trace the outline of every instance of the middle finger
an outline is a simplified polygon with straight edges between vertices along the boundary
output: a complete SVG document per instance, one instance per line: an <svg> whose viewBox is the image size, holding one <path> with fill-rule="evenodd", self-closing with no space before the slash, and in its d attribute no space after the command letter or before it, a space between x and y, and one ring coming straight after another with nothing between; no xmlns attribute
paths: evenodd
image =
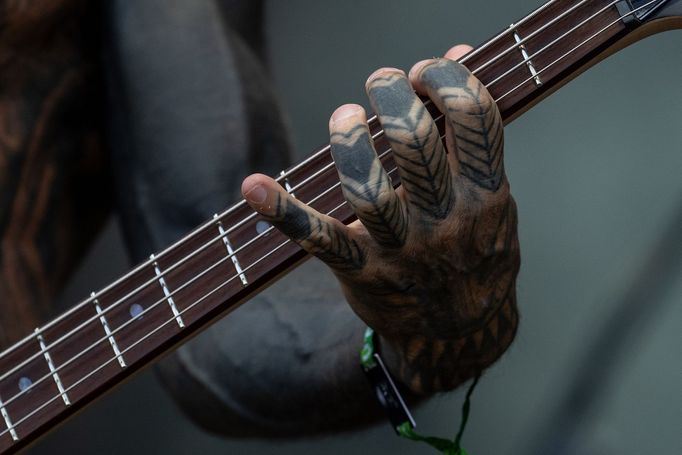
<svg viewBox="0 0 682 455"><path fill-rule="evenodd" d="M434 121L422 102L416 95L404 73L398 69L385 68L372 74L367 82L367 92L373 108L377 114L387 139L392 148L401 179L409 204L420 212L434 219L445 219L454 205L454 193L451 170L440 135Z"/></svg>

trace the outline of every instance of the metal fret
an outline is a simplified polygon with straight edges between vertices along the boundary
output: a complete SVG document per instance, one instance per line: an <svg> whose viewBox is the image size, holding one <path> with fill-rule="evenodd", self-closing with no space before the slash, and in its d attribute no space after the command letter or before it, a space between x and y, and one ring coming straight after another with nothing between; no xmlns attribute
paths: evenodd
<svg viewBox="0 0 682 455"><path fill-rule="evenodd" d="M155 257L153 253L150 258L153 262L153 265L155 273L158 278L158 281L163 291L167 301L175 317L176 321L180 328L184 328L185 324L177 308L171 293L166 283L162 273L156 261L154 261Z"/></svg>
<svg viewBox="0 0 682 455"><path fill-rule="evenodd" d="M111 330L108 324L108 322L100 306L98 301L95 297L96 294L92 291L91 296L101 323L103 327L111 346L121 368L125 368L126 364L124 359Z"/></svg>
<svg viewBox="0 0 682 455"><path fill-rule="evenodd" d="M284 187L288 193L292 195L294 198L296 197L294 193L293 188L288 179L286 171L282 171L281 170L280 175L283 180Z"/></svg>
<svg viewBox="0 0 682 455"><path fill-rule="evenodd" d="M214 214L214 221L215 219L222 239L227 251L236 271L239 276L243 286L249 285L245 274L240 264L225 230L222 223L218 218L219 218L217 214Z"/></svg>
<svg viewBox="0 0 682 455"><path fill-rule="evenodd" d="M18 435L13 424L5 407L1 399L0 400L0 412L4 420L8 430L11 436L14 441L18 441L19 439Z"/></svg>
<svg viewBox="0 0 682 455"><path fill-rule="evenodd" d="M516 42L524 60L537 87L542 86L542 82L534 66L521 37L516 30L516 25L512 23L509 28L513 31L513 35Z"/></svg>
<svg viewBox="0 0 682 455"><path fill-rule="evenodd" d="M47 363L51 373L54 381L63 400L66 406L69 406L71 403L69 398L64 387L63 386L57 370L48 351L43 337L40 332L40 328L36 328L35 331L36 337L39 343L42 352Z"/></svg>

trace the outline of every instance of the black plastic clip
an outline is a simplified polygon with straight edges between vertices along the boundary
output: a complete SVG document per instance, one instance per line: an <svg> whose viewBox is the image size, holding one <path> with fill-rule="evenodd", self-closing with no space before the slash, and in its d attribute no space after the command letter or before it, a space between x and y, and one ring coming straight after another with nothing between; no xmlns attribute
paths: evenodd
<svg viewBox="0 0 682 455"><path fill-rule="evenodd" d="M366 375L371 385L380 404L385 410L390 421L395 431L399 434L397 428L408 421L414 429L416 424L402 396L398 390L390 374L386 368L379 354L375 352L372 357L374 361L370 366L363 365L362 368Z"/></svg>
<svg viewBox="0 0 682 455"><path fill-rule="evenodd" d="M641 24L641 22L635 12L630 0L622 0L616 3L616 7L621 18L624 24L628 28L634 28Z"/></svg>

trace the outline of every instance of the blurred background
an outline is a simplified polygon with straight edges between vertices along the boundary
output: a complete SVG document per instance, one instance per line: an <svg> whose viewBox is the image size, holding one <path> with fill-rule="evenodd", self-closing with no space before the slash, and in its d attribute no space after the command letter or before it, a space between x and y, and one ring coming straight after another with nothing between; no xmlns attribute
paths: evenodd
<svg viewBox="0 0 682 455"><path fill-rule="evenodd" d="M470 422L463 445L473 455L558 453L559 440L572 439L567 453L632 455L644 453L679 454L682 448L682 268L676 258L682 257L682 102L682 32L676 31L648 38L597 65L506 128L506 168L519 209L522 267L517 290L522 322L515 342L502 360L486 373L474 395ZM455 43L478 44L540 5L540 1L488 0L484 2L432 1L271 1L267 2L267 29L272 75L287 114L298 160L327 140L327 120L336 105L351 101L367 105L363 87L367 75L381 65L408 69L416 60L440 55ZM180 414L151 371L147 370L74 418L33 447L29 453L166 454L356 453L431 454L431 448L397 438L386 423L366 431L312 440L276 443L219 439L202 432ZM61 300L74 303L129 269L115 220L111 221ZM458 427L463 390L432 399L414 413L422 433L452 436ZM609 335L598 351L591 351L604 331L625 327L630 311L619 310L625 300L638 312L622 338Z"/></svg>

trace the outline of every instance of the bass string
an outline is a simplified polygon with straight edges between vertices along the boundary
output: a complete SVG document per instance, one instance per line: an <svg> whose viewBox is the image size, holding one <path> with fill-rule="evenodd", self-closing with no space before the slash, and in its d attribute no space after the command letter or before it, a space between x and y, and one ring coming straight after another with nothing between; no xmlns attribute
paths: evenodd
<svg viewBox="0 0 682 455"><path fill-rule="evenodd" d="M75 332L76 332L86 325L92 322L92 320L97 319L97 317L96 316L91 319L85 322L68 334L64 336L58 340L48 347L45 348L48 349L55 346L66 339ZM220 260L219 263L215 264L208 269L196 276L188 283L186 283L174 292L178 292L182 289L183 289L192 282L199 278L212 269L216 266L223 262L224 262L224 260ZM40 355L42 352L37 352L33 357L26 360L20 365L19 365L9 372L2 378L0 378L0 380L4 379L6 376L19 369L32 360L36 357ZM118 304L124 301L131 296L127 294L127 296L123 298L118 302L116 302L105 310L107 311L111 309L112 309ZM132 294L134 294L137 290L142 289L147 285L154 281L153 279L151 280L140 287L135 291L134 290ZM261 236L261 235L260 235L248 242L249 244L253 242L257 238ZM262 233L263 236L264 235L273 228L271 227L266 230L268 231ZM305 181L298 185L298 187L302 186L306 183L308 182ZM153 307L160 303L164 301L163 299L153 305ZM326 166L321 172L325 170L327 168L331 166L331 162L330 165ZM591 37L590 39L602 32L601 31ZM163 273L166 273L170 271L170 269L168 269ZM222 237L222 235L217 238L213 240L216 240ZM244 245L240 250L247 246L248 245ZM232 253L236 254L239 250ZM542 71L546 70L548 68L544 68ZM241 223L247 220L243 220L243 221L239 223L240 225ZM198 254L198 251L193 252ZM506 96L509 92L506 94L502 96ZM556 61L552 63L552 64L556 63ZM381 133L381 131L377 134L377 135ZM251 215L255 216L255 213ZM589 39L585 41L585 42L590 40ZM180 264L175 264L176 266ZM584 42L580 44L584 44ZM181 261L179 262L183 262L185 261ZM564 34L567 35L568 33ZM558 38L557 40L554 41L558 41ZM545 47L549 47L549 44L548 46ZM307 179L310 180L311 178ZM648 5L643 5L646 6ZM581 45L577 46L578 47ZM315 176L310 176L313 177ZM187 259L186 257L185 260Z"/></svg>
<svg viewBox="0 0 682 455"><path fill-rule="evenodd" d="M222 238L247 221L254 218L258 214L254 212L249 216L230 228L227 232L218 236L204 244L199 249L194 251L174 264L163 272L162 275L171 271L178 266L185 262L216 241L218 241ZM651 1L643 5L618 19L619 20L613 22L593 36L584 41L573 49L556 60L549 65L537 73L539 74L561 59L573 52L588 41L592 39L605 30L616 23L621 19L636 12L641 9L655 2L657 0L651 0ZM139 287L131 293L115 302L104 310L103 313L111 310L122 303L140 290L145 288L148 285L155 282L158 277L155 277ZM299 189L304 185L323 172L334 166L330 163L297 185L294 189ZM0 358L20 346L25 341L33 339L34 334L20 341L4 352L0 354ZM603 9L583 21L583 22L567 32L558 39L555 42L564 37L577 28L591 20L605 10ZM87 299L73 309L81 308L88 303L93 303L98 296L102 294L105 291L103 290L95 294L89 299ZM1 381L10 374L23 366L31 360L38 356L42 355L42 351L35 354L32 359L28 359L25 363L17 367L0 378ZM495 100L497 102L517 89L526 82L532 79L532 76L516 87L499 98ZM70 332L69 335L64 336L52 344L47 346L45 350L49 349L68 338L68 336L74 334ZM245 201L242 200L240 203L232 207L221 215L222 216L235 210L240 205L244 205ZM250 241L249 244L261 237L274 228L271 225L266 231L261 233ZM99 318L99 314L79 326L81 328ZM227 256L220 262L223 262L247 246L248 245L243 245L240 249L233 252L231 256ZM206 227L213 226L213 222L207 222L207 224L193 233L196 234ZM151 260L140 265L136 270L142 269L145 265L149 266L152 262ZM329 150L329 145L318 152L316 155L319 155ZM532 55L534 56L538 55L549 47L549 44L542 49L534 54ZM512 47L495 57L495 59L500 58L501 55L516 47ZM277 179L286 178L289 174L284 173ZM374 139L384 133L380 131L375 134ZM489 43L505 35L503 33L489 42ZM48 326L44 326L38 333L48 328ZM155 260L162 256L162 253L161 253L155 257ZM473 51L465 57L468 57L475 54ZM543 29L551 25L551 23L547 23ZM153 305L155 305L166 300L163 299ZM436 121L443 117L442 115L435 119ZM498 81L501 78L497 78L493 83ZM390 147L385 153L383 154L390 152ZM482 67L478 67L476 71L480 70ZM201 275L202 275L209 270L205 270ZM213 264L215 265L210 267L212 268L219 264ZM608 6L615 4L615 1ZM526 39L530 39L529 35ZM490 61L484 64L487 65ZM290 170L289 173L290 173L294 170ZM523 21L518 24L519 26ZM505 33L509 33L510 31L505 32ZM179 288L176 292L180 290Z"/></svg>
<svg viewBox="0 0 682 455"><path fill-rule="evenodd" d="M156 280L153 279L142 285L135 290L105 309L104 312L111 310L129 298L141 289L143 289L148 285L154 282ZM52 344L46 348L46 350L52 348L66 339L75 332L76 332L86 325L90 323L98 318L98 316L94 316L94 317L86 321L77 328L73 330L66 335L63 336ZM26 360L20 365L17 366L3 376L0 380L4 379L10 374L19 369L29 362L42 354L42 351L35 354L30 358ZM239 226L233 226L230 231L227 232L213 239L206 244L202 246L199 250L196 250L187 256L192 256L204 249L212 243L220 239L225 235L229 234L229 232ZM314 177L320 173L323 172L334 164L330 163L321 170L296 186L300 188ZM182 263L189 259L189 257L185 257L180 261L164 271L163 274L170 272L174 268L178 266ZM193 281L203 275L219 264L215 264L210 267L199 275L189 282ZM258 238L262 236L267 234L272 228L271 226L267 231L260 234L260 235L248 242L250 244ZM256 217L256 213L252 213L252 215L246 219L241 221L238 225L242 224L250 218ZM379 131L375 136L380 135L384 131ZM153 305L155 306L159 303L164 301L163 299ZM240 249L241 250L248 245L243 245ZM238 250L231 254L235 254L240 251ZM187 287L184 284L181 288ZM174 292L177 292L181 289L178 289ZM385 152L386 154L390 149ZM648 5L643 5L644 7ZM598 13L602 11L601 9ZM568 34L567 32L564 36ZM543 72L546 68L542 70ZM224 262L223 260L219 262ZM553 64L557 62L555 61ZM503 95L506 96L507 94Z"/></svg>

